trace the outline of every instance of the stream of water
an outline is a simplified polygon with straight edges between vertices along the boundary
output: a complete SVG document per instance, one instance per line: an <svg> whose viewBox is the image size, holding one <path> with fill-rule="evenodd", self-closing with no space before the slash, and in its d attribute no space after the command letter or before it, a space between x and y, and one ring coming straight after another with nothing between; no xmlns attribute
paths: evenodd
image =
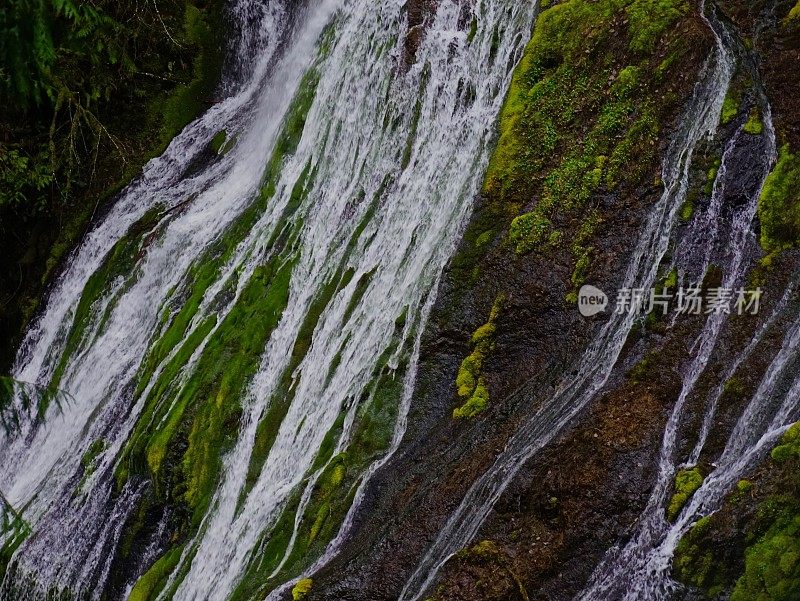
<svg viewBox="0 0 800 601"><path fill-rule="evenodd" d="M349 514L317 564L324 563L337 549L368 478L396 447L404 431L418 343L439 277L467 217L487 159L487 145L516 61L529 35L535 4L500 0L443 3L428 23L412 64L405 68L408 21L399 1L322 0L306 4L239 0L230 11L239 32L230 74L221 87L229 96L185 129L122 195L74 252L19 351L12 376L42 386L57 385L75 401L21 423L19 431L0 434L0 489L32 531L15 554L0 593L1 598L40 599L49 589L97 599L103 594L124 527L152 485L145 479L119 477L143 423L147 432L170 433L170 424L199 399L188 392L219 348L229 324L247 307L250 291L266 277L267 295L260 303L276 303L275 321L251 360L256 367L240 399L240 428L221 464L221 478L194 535L185 545L161 598L229 599L292 498L300 496L294 532L273 575L277 577L293 548L303 511L323 467L315 465L328 433L339 423L334 451L347 451L361 414L373 400L375 369L402 370L406 390L397 400L389 446L360 475ZM251 475L260 424L274 407L286 406L260 471ZM196 160L219 131L226 131L228 151L197 169ZM139 227L145 227L128 266L108 268ZM157 534L142 560L143 570L164 551ZM165 346L174 322L189 313L178 344ZM155 441L147 446L147 463L155 470L163 461ZM268 325L243 321L241 337ZM305 110L293 142L286 132ZM208 281L199 276L209 264L215 266ZM293 363L299 343L306 351ZM478 27L470 32L471 9ZM289 376L289 391L280 385Z"/></svg>
<svg viewBox="0 0 800 601"><path fill-rule="evenodd" d="M611 316L582 357L574 376L562 381L554 394L514 435L491 467L471 486L460 505L452 514L406 583L400 597L401 601L417 601L433 583L439 570L452 555L469 544L503 492L527 460L556 437L563 429L603 387L617 361L634 322L634 315L629 312ZM631 258L621 289L651 289L657 276L659 266L668 248L678 211L686 197L690 167L695 147L705 137L716 132L722 105L730 84L734 68L731 37L711 12L704 19L716 37L716 50L706 66L680 130L676 134L663 162L662 177L665 188L661 197L651 210Z"/></svg>

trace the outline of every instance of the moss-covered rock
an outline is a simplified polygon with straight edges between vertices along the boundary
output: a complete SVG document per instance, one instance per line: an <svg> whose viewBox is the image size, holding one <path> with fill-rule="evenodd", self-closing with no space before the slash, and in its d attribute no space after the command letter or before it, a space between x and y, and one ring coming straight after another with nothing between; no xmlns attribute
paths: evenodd
<svg viewBox="0 0 800 601"><path fill-rule="evenodd" d="M292 592L292 597L293 601L299 601L306 598L308 594L312 589L313 585L313 580L310 578L304 578L297 582L297 584L293 587Z"/></svg>
<svg viewBox="0 0 800 601"><path fill-rule="evenodd" d="M800 515L784 515L778 519L761 539L746 551L745 574L739 579L731 596L731 601L796 601L800 592Z"/></svg>
<svg viewBox="0 0 800 601"><path fill-rule="evenodd" d="M714 551L709 544L706 536L708 532L710 522L712 518L708 516L699 520L680 541L675 551L673 563L673 572L676 579L685 584L689 584L703 591L708 598L713 598L726 588L727 581L716 562Z"/></svg>
<svg viewBox="0 0 800 601"><path fill-rule="evenodd" d="M792 153L789 145L784 145L780 150L778 162L767 178L759 200L758 212L761 224L761 247L768 252L795 246L800 242L800 155Z"/></svg>
<svg viewBox="0 0 800 601"><path fill-rule="evenodd" d="M602 214L588 202L596 194L614 191L622 183L633 186L645 174L654 158L664 107L675 101L671 94L662 92L665 79L685 49L677 42L664 49L662 39L673 24L690 12L689 4L683 0L603 0L596 2L572 0L552 5L540 14L531 40L514 75L500 119L498 144L489 164L484 185L484 194L510 211L522 210L510 223L507 240L517 255L554 249L561 243L563 229L570 230L571 250L574 264L568 301L572 301L590 273L593 251L591 241L603 221ZM618 64L620 55L627 55L628 64Z"/></svg>
<svg viewBox="0 0 800 601"><path fill-rule="evenodd" d="M702 484L703 478L699 468L695 467L694 468L681 470L675 475L674 489L674 493L667 507L667 518L671 521L676 518L685 504Z"/></svg>
<svg viewBox="0 0 800 601"><path fill-rule="evenodd" d="M494 337L496 329L495 323L505 300L505 295L501 294L496 298L490 313L489 320L475 331L471 337L472 352L461 363L456 378L456 388L458 397L463 401L463 405L453 410L453 417L457 419L473 417L485 410L489 403L489 394L486 382L481 375L483 364L494 345Z"/></svg>

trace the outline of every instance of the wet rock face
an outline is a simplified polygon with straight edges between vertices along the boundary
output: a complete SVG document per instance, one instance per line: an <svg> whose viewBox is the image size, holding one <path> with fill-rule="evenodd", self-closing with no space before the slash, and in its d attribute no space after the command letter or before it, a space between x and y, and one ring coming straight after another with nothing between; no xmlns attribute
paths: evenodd
<svg viewBox="0 0 800 601"><path fill-rule="evenodd" d="M402 65L404 69L407 69L416 62L416 55L420 45L424 37L426 26L430 21L435 13L440 0L408 0L405 6L408 22L408 32L405 39L403 47Z"/></svg>
<svg viewBox="0 0 800 601"><path fill-rule="evenodd" d="M405 71L416 62L418 50L441 3L446 2L458 4L460 11L459 29L465 30L469 28L473 17L471 3L463 0L407 0L404 9L407 15L408 29L403 45L403 51L401 59L401 66Z"/></svg>
<svg viewBox="0 0 800 601"><path fill-rule="evenodd" d="M480 196L469 230L478 233L498 229L481 252L475 252L475 239L468 234L447 270L423 344L420 369L404 444L390 464L373 481L350 538L339 556L317 576L309 599L395 601L409 575L475 479L491 465L511 435L569 373L603 320L582 319L575 305L566 302L575 265L571 246L581 221L563 218L564 242L551 253L517 254L507 240L508 222L539 196L542 174L533 175L525 193L502 204ZM556 600L578 592L605 551L627 532L648 496L662 428L679 382L672 364L664 363L656 381L627 382L623 376L637 359L638 346L626 354L623 368L605 394L578 424L533 459L499 501L475 540L491 542L459 553L446 567L433 598L464 601L536 598L529 591L542 590ZM602 217L593 244L592 281L607 282L611 295L621 279L648 210L661 194L657 156L637 176L591 198ZM487 410L475 418L457 421L451 416L458 403L455 384L460 362L470 353L472 334L484 323L500 293L507 297L495 325L494 347L481 368L492 399ZM711 47L711 36L695 14L677 27L692 50L682 58L682 75L664 83L673 101L661 116L662 131L657 142L663 150ZM610 41L615 74L632 61L626 42ZM560 147L552 160L557 163L569 149ZM625 27L622 17L615 26L619 32ZM418 9L429 2L408 4ZM639 154L630 162L644 162Z"/></svg>

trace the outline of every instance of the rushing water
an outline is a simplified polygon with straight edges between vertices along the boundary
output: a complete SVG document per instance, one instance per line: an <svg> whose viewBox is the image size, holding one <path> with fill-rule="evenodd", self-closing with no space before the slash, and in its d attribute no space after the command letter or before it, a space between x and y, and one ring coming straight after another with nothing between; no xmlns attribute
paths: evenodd
<svg viewBox="0 0 800 601"><path fill-rule="evenodd" d="M293 535L275 577L292 551L302 513L323 468L315 465L327 435L338 425L335 452L347 451L363 406L374 398L375 368L404 369L405 392L397 398L390 444L365 470L353 498L356 506L366 479L396 446L404 430L417 346L438 278L461 230L486 161L487 144L514 65L530 31L535 4L508 0L441 2L408 70L402 67L408 25L401 1L323 0L298 6L276 1L237 0L231 11L239 31L230 74L221 88L230 95L185 129L123 194L77 249L53 288L43 313L28 332L14 366L14 378L67 391L74 402L49 407L43 420L32 416L17 431L0 434L0 488L32 532L15 554L0 597L40 599L46 590L67 590L96 599L102 595L125 524L151 487L147 479L119 477L129 448L141 431L169 432L170 420L199 399L189 393L200 368L219 349L219 340L262 277L270 278L263 302L277 305L275 320L253 359L255 371L237 402L241 408L240 429L222 463L222 477L192 539L187 541L162 596L178 599L229 599L292 498L299 497ZM287 405L260 471L250 474L259 425L272 407ZM228 151L198 170L195 160L222 129L230 142ZM144 570L163 552L166 513L141 561ZM161 354L171 327L194 301L180 341ZM140 227L129 266L108 268ZM287 150L287 129L300 110L305 110L298 135ZM353 515L351 510L320 562L333 554ZM268 326L243 320L241 336ZM151 467L161 465L151 443L146 458ZM216 266L208 282L198 276L207 263ZM228 252L213 250L232 238ZM478 28L470 32L470 5ZM301 340L306 351L292 362ZM290 392L281 386L289 370Z"/></svg>
<svg viewBox="0 0 800 601"><path fill-rule="evenodd" d="M554 394L514 435L491 467L471 486L462 502L452 514L406 583L400 601L419 600L434 580L439 570L452 555L470 542L500 496L525 462L553 439L605 384L617 360L634 322L634 316L628 312L611 316L583 356L574 376L562 382ZM729 35L713 15L708 15L707 23L716 36L716 50L706 67L682 126L670 147L663 163L662 178L665 188L662 196L651 211L632 256L621 288L651 289L655 281L659 266L668 248L678 210L686 197L690 167L694 150L699 141L716 130L722 105L732 77L734 65Z"/></svg>
<svg viewBox="0 0 800 601"><path fill-rule="evenodd" d="M635 534L623 549L613 549L596 571L590 584L579 598L588 600L593 599L657 600L666 598L679 587L669 578L672 556L681 537L694 522L708 514L752 464L786 427L794 392L789 392L784 416L775 416L775 421L758 424L750 413L767 411L774 401L773 386L795 357L784 349L769 368L764 381L727 442L734 451L726 450L703 485L673 524L666 520L664 509L675 475L679 469L694 466L706 441L722 390L722 384L715 392L707 406L698 442L687 463L682 463L677 451L681 424L686 412L686 404L712 356L719 335L729 315L721 311L708 317L693 347L693 356L683 374L682 387L665 427L654 489L639 520ZM743 124L733 135L724 154L707 212L697 220L701 227L713 222L714 228L706 228L709 236L705 248L713 249L719 235L724 242L722 256L716 259L723 272L721 287L733 290L745 285L744 277L748 267L746 259L756 245L753 223L764 182L777 157L775 138L770 107L762 96L760 109L764 116L764 133L760 138L760 164L747 164L745 168L758 173L757 186L748 192L748 202L733 208L730 216L723 215L723 208L728 206L725 191L733 174L728 166L731 154L743 140ZM786 295L739 357L728 367L730 376L751 353L762 335L782 312L788 300ZM711 263L711 250L705 254L699 275L703 274ZM796 326L786 339L785 344L796 344Z"/></svg>

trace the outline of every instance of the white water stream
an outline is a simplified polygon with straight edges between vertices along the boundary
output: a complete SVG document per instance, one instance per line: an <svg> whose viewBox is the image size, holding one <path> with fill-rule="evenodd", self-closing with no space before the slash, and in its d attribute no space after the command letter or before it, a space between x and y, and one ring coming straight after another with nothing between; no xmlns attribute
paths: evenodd
<svg viewBox="0 0 800 601"><path fill-rule="evenodd" d="M405 585L400 601L417 601L433 583L439 570L452 555L469 544L503 492L527 460L556 437L563 429L603 387L616 363L635 319L632 313L611 316L585 353L573 377L562 382L554 394L514 435L494 463L470 488L458 508L454 511ZM667 251L678 211L686 197L689 173L694 149L700 140L716 131L722 105L732 78L734 62L727 33L712 14L705 20L716 37L716 51L708 63L694 94L689 111L664 160L662 174L665 189L661 198L650 211L620 289L650 289L654 284L661 261Z"/></svg>
<svg viewBox="0 0 800 601"><path fill-rule="evenodd" d="M407 73L401 66L407 25L402 1L323 0L292 8L276 1L239 0L231 12L240 28L235 69L245 81L224 83L231 95L185 129L161 157L151 162L80 245L54 286L43 313L27 334L14 368L15 378L47 386L62 366L59 384L76 402L22 425L21 433L0 435L0 489L32 528L0 590L0 597L39 599L50 587L100 598L124 524L146 489L146 482L129 480L120 493L114 490L113 470L155 384L178 349L160 363L140 396L134 395L144 360L163 331L163 315L176 315L198 263L259 195L265 169L305 75L314 67L319 78L297 149L283 160L269 204L209 285L184 337L197 333L210 315L218 325L206 333L174 383L173 399L189 379L226 315L230 314L261 263L272 260L291 267L288 302L257 363L259 367L242 400L242 428L224 462L222 480L195 538L187 544L176 573L164 590L177 599L226 599L231 595L262 538L274 524L294 491L314 484L307 479L324 437L342 412L346 416L336 450L346 449L358 406L382 356L389 352L395 368L404 349L413 351L406 389L413 381L416 338L422 330L435 286L468 214L487 159L487 145L516 60L529 36L535 4L508 0L441 1ZM276 400L278 384L314 299L342 266L355 273L349 284L336 291L320 315L308 351L293 375L293 396L262 469L239 508L259 420ZM104 283L78 347L63 359L82 294L114 246L153 206L164 212L142 244L131 270ZM186 170L218 131L237 141L228 153L196 172ZM108 442L93 473L75 490L84 454L99 437ZM314 173L290 224L281 221L306 166ZM274 256L269 239L294 227L295 236L286 256ZM403 434L409 392L400 401L391 452ZM473 37L462 16L471 5L478 25ZM325 557L332 555L351 519L349 515ZM399 342L395 334L396 320L408 315ZM363 276L369 283L363 291L356 288Z"/></svg>

